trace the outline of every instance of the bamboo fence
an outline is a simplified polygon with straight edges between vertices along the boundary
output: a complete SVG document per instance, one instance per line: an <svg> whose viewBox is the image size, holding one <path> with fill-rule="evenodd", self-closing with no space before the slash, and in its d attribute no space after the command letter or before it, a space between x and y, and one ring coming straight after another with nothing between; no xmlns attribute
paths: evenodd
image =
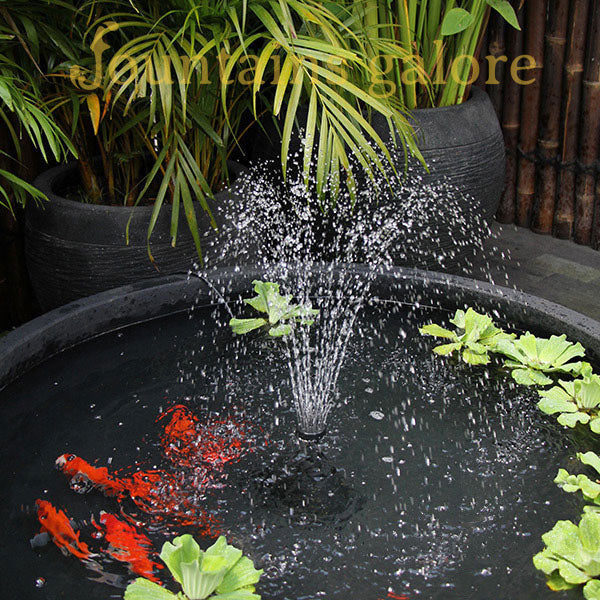
<svg viewBox="0 0 600 600"><path fill-rule="evenodd" d="M507 61L498 85L487 79L484 86L492 100L502 124L507 154L505 187L496 218L503 223L515 223L542 234L549 234L600 249L600 0L514 0L524 33L518 32L501 22L495 26L503 29L502 33L489 29L487 54L496 55L503 40ZM524 54L535 57L537 68L518 73L524 80L535 79L528 85L520 85L515 81L510 68L515 58Z"/></svg>

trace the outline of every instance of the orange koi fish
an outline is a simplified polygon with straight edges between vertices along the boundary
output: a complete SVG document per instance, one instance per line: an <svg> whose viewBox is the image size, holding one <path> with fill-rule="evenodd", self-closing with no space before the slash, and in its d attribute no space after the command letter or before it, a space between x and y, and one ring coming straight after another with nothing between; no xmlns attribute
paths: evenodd
<svg viewBox="0 0 600 600"><path fill-rule="evenodd" d="M56 459L55 463L57 468L70 477L70 487L80 493L84 493L93 488L101 490L106 496L122 496L126 490L121 481L110 475L106 467L94 467L78 456L71 454L63 454Z"/></svg>
<svg viewBox="0 0 600 600"><path fill-rule="evenodd" d="M158 578L154 575L155 571L164 568L161 564L155 562L149 557L152 553L152 544L148 537L138 532L134 526L120 519L116 515L102 511L100 515L100 522L104 527L104 537L110 545L105 551L111 557L121 562L127 563L132 573L139 575L158 583ZM93 522L94 526L100 531L103 531L101 526Z"/></svg>
<svg viewBox="0 0 600 600"><path fill-rule="evenodd" d="M61 510L57 510L50 502L39 499L36 502L38 519L42 525L40 533L47 533L50 537L56 546L58 546L64 554L71 554L81 559L87 559L92 556L87 545L79 540L80 532L74 530L67 515Z"/></svg>

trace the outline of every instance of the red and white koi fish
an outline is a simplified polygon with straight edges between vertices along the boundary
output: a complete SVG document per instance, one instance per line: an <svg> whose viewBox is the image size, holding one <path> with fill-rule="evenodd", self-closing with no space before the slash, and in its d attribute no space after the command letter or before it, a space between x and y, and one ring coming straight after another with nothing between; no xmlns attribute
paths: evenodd
<svg viewBox="0 0 600 600"><path fill-rule="evenodd" d="M88 491L92 488L98 489L108 496L122 496L127 490L121 481L110 474L106 467L94 467L81 458L73 454L63 454L56 459L55 463L57 468L70 477L70 487L80 493L84 493Z"/></svg>
<svg viewBox="0 0 600 600"><path fill-rule="evenodd" d="M87 545L79 539L80 531L75 531L69 519L63 510L57 509L48 501L38 499L36 502L38 519L42 527L40 533L47 533L55 545L66 555L71 554L76 557L84 560L89 559L92 555Z"/></svg>
<svg viewBox="0 0 600 600"><path fill-rule="evenodd" d="M141 508L147 512L152 512L152 505L161 505L167 502L174 487L174 477L165 471L159 470L138 471L128 476L120 478L110 473L106 467L94 467L82 458L72 454L63 454L56 459L56 466L70 477L70 486L81 494L93 489L98 489L107 496L114 497L120 500L128 496Z"/></svg>
<svg viewBox="0 0 600 600"><path fill-rule="evenodd" d="M100 525L93 521L94 526L100 531L104 530L104 537L109 544L108 548L104 550L111 557L121 562L127 563L132 573L139 575L158 583L159 581L154 572L164 567L150 558L153 553L152 544L148 537L138 532L133 525L122 520L113 514L102 511L100 515Z"/></svg>

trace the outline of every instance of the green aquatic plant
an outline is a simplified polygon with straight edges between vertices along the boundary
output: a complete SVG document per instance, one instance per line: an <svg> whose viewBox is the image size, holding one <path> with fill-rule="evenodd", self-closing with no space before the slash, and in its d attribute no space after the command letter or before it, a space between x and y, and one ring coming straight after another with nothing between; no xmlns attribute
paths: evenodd
<svg viewBox="0 0 600 600"><path fill-rule="evenodd" d="M513 340L502 339L497 345L496 350L509 358L504 363L511 371L512 377L517 383L529 386L533 385L546 386L554 382L546 373L570 373L576 375L580 372L583 365L582 361L570 362L573 358L585 356L585 350L581 344L567 341L566 335L557 336L553 335L549 339L537 337L528 332Z"/></svg>
<svg viewBox="0 0 600 600"><path fill-rule="evenodd" d="M586 512L582 517L578 526L570 521L558 521L550 532L545 533L542 537L546 547L533 557L534 566L546 574L548 587L553 590L567 590L583 585L583 595L588 600L600 600L600 532L600 514L593 512Z"/></svg>
<svg viewBox="0 0 600 600"><path fill-rule="evenodd" d="M559 385L546 390L540 390L539 393L542 398L538 403L538 407L546 414L559 414L557 419L560 424L573 428L577 423L588 424L593 433L600 433L600 376L592 375L587 378L568 381L559 381Z"/></svg>
<svg viewBox="0 0 600 600"><path fill-rule="evenodd" d="M600 505L600 483L598 479L593 480L584 474L573 475L568 473L567 470L560 468L554 482L564 491L568 493L574 493L581 492L585 501L594 505ZM595 453L590 451L585 453L577 453L577 457L584 465L592 467L594 469L596 477L600 477L600 457Z"/></svg>
<svg viewBox="0 0 600 600"><path fill-rule="evenodd" d="M439 345L432 350L436 353L442 355L449 355L455 352L461 354L463 361L469 364L488 364L490 360L489 352L494 352L500 340L510 341L515 334L508 334L494 325L491 318L487 315L478 313L471 307L466 312L460 309L456 311L454 318L449 321L456 326L457 330L453 331L444 328L436 324L431 324L421 327L419 331L424 334L451 340L450 343Z"/></svg>
<svg viewBox="0 0 600 600"><path fill-rule="evenodd" d="M312 308L309 304L295 304L291 302L293 295L280 295L279 284L253 280L254 290L258 295L254 297L243 301L260 313L265 313L266 317L240 319L232 318L229 323L234 333L239 334L245 334L263 327L268 328L269 335L273 337L281 337L291 334L293 322L308 326L314 323L314 318L320 311Z"/></svg>
<svg viewBox="0 0 600 600"><path fill-rule="evenodd" d="M174 539L172 543L166 542L163 546L160 556L177 582L181 585L182 591L176 594L153 582L143 578L138 578L128 586L123 600L260 600L260 595L256 594L254 585L258 582L263 571L255 569L251 560L243 555L242 551L228 544L224 536L220 536L216 542L204 552L190 534L186 534Z"/></svg>

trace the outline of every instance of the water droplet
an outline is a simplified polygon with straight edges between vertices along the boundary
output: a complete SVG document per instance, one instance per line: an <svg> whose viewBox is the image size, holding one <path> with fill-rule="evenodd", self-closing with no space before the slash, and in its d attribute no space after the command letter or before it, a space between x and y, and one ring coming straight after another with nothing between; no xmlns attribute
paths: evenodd
<svg viewBox="0 0 600 600"><path fill-rule="evenodd" d="M383 419L385 415L382 412L378 411L371 411L369 414L373 419L378 420L378 421Z"/></svg>

